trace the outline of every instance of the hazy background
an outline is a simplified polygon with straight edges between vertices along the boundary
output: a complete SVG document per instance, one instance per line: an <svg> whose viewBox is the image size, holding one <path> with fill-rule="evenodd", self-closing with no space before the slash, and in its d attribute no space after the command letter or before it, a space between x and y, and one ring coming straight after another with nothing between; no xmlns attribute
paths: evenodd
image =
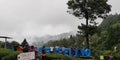
<svg viewBox="0 0 120 60"><path fill-rule="evenodd" d="M29 42L35 41L31 39L36 36L39 37L46 35L55 35L67 32L75 32L77 31L77 27L81 22L85 22L83 20L79 21L80 20L72 15L71 15L66 12L68 10L67 8L67 4L66 4L68 0L0 0L0 36L9 36L14 38L9 41L15 40L19 42L20 42L25 38L27 38ZM112 9L111 13L113 14L117 12L118 14L120 11L120 7L119 0L109 0L109 2L108 3L112 5ZM4 40L5 39L0 39L0 40ZM100 22L100 21L101 20L97 21Z"/></svg>

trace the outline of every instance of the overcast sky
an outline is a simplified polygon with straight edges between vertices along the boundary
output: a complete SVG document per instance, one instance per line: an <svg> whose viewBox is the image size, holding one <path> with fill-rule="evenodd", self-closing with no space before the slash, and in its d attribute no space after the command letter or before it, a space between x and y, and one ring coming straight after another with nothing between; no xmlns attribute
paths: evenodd
<svg viewBox="0 0 120 60"><path fill-rule="evenodd" d="M79 21L79 19L71 15L66 12L68 9L67 10L67 6L66 4L68 0L0 0L0 35L3 36L9 36L14 38L13 40L21 41L25 38L29 39L33 37L31 36L39 36L37 37L43 36L48 34L50 35L54 35L71 31L77 31L77 25L81 23L79 22L83 22L84 21ZM108 3L112 5L112 12L110 13L116 13L120 12L120 7L118 6L120 6L119 2L120 2L119 0L109 0L109 2Z"/></svg>

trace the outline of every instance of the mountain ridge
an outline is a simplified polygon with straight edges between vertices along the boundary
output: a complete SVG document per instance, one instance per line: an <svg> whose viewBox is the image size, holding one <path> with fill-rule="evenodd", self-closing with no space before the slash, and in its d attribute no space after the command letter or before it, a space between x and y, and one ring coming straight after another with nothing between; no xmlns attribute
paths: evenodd
<svg viewBox="0 0 120 60"><path fill-rule="evenodd" d="M62 39L67 38L69 38L71 35L74 36L76 35L76 32L72 31L68 32L55 35L47 35L40 37L35 36L37 37L33 37L34 42L33 40L32 45L34 45L38 47L42 47L46 42L47 44L47 42L52 40L53 41Z"/></svg>

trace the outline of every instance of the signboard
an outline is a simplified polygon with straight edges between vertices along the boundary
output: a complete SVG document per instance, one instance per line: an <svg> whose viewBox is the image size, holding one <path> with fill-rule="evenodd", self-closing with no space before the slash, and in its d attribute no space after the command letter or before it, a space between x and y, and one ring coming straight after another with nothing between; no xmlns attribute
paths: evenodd
<svg viewBox="0 0 120 60"><path fill-rule="evenodd" d="M35 52L25 52L27 53L22 53L17 56L18 60L28 60L35 59Z"/></svg>

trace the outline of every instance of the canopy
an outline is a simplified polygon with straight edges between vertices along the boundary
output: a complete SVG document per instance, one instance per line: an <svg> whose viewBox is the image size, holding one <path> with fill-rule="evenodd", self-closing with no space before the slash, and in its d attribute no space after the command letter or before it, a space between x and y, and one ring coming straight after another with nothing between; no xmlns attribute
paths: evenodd
<svg viewBox="0 0 120 60"><path fill-rule="evenodd" d="M7 48L7 39L13 39L10 37L4 36L0 36L0 38L5 38L5 43L4 48Z"/></svg>

